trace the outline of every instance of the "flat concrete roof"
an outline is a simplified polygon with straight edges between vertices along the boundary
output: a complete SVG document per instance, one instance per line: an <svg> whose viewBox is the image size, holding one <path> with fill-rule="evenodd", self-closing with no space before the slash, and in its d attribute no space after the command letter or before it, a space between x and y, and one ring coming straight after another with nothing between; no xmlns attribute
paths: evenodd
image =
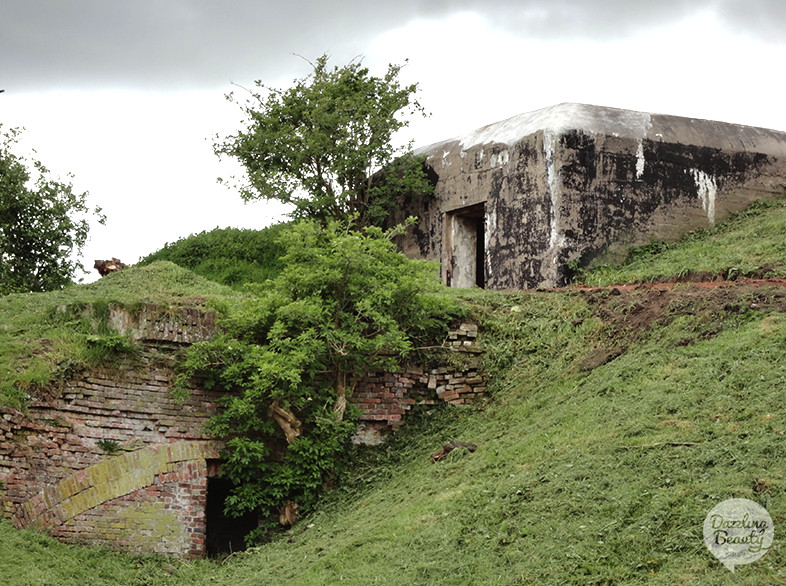
<svg viewBox="0 0 786 586"><path fill-rule="evenodd" d="M466 150L487 145L503 145L512 146L527 137L540 132L560 135L572 131L580 131L586 134L610 135L633 139L639 141L646 139L671 143L685 144L730 150L763 153L775 156L786 156L786 132L715 121L659 114L654 114L601 106L572 103L564 103L522 114L483 127L466 134L417 149L415 155L432 155L437 150L440 155L455 148Z"/></svg>

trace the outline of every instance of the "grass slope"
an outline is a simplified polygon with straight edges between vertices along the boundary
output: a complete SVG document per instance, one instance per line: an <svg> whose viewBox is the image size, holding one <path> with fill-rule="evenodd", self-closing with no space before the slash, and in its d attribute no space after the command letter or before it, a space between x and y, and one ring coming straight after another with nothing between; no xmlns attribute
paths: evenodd
<svg viewBox="0 0 786 586"><path fill-rule="evenodd" d="M699 308L692 294L679 301L644 335L608 327L595 316L594 305L636 304L636 298L590 300L576 295L534 294L508 298L496 310L504 353L511 357L493 403L478 411L449 411L398 445L380 480L374 466L367 469L370 487L338 497L287 536L220 567L212 579L240 584L638 584L773 584L786 582L786 557L778 542L764 558L731 574L710 555L701 539L704 517L718 502L731 497L752 498L768 508L777 528L786 520L782 461L786 412L781 398L786 378L786 316L779 312L733 311L718 314L715 303ZM442 463L431 464L427 454L454 438L478 444L476 453L454 452ZM627 348L616 359L591 367L596 350L623 341Z"/></svg>
<svg viewBox="0 0 786 586"><path fill-rule="evenodd" d="M285 250L278 243L278 238L283 230L287 230L288 222L274 225L258 230L229 228L204 231L165 245L162 249L140 260L140 264L144 265L157 261L170 261L207 279L226 285L240 288L246 283L262 282L277 275L282 268L280 258Z"/></svg>
<svg viewBox="0 0 786 586"><path fill-rule="evenodd" d="M783 460L786 431L786 288L745 284L713 289L684 285L667 290L652 289L505 294L470 290L464 297L482 324L488 369L494 380L493 397L485 405L467 409L445 408L417 418L385 447L357 449L339 485L327 493L319 510L275 541L222 561L185 562L115 555L92 549L70 548L0 523L0 573L18 584L61 584L94 583L105 567L90 565L102 556L120 584L526 584L786 584L786 557L780 536L786 521L786 483ZM731 573L710 554L702 540L703 519L716 504L729 497L751 498L767 508L775 524L775 544L764 557ZM786 221L786 208L773 204L734 219L730 225L650 255L648 274L674 275L698 239L716 239L709 248L731 246L725 260L746 249L738 264L781 266L776 234L752 228ZM428 455L450 439L474 442L478 451L454 450L443 462L431 463ZM748 258L764 239L770 242L761 256Z"/></svg>
<svg viewBox="0 0 786 586"><path fill-rule="evenodd" d="M209 298L231 297L237 295L233 290L203 278L170 262L160 261L146 266L132 267L105 277L89 285L75 285L59 291L44 293L7 295L0 297L0 404L23 406L27 395L43 390L55 379L68 376L82 364L98 357L94 355L104 341L123 346L117 336L96 336L108 333L101 331L101 316L110 303L132 308L136 304L147 302L158 304L164 307L202 305Z"/></svg>
<svg viewBox="0 0 786 586"><path fill-rule="evenodd" d="M676 243L668 244L658 241L631 250L625 263L621 265L610 265L599 262L579 276L578 281L588 285L599 286L618 284L675 281L703 280L716 278L733 279L744 277L786 277L786 199L760 201L713 228L692 232Z"/></svg>

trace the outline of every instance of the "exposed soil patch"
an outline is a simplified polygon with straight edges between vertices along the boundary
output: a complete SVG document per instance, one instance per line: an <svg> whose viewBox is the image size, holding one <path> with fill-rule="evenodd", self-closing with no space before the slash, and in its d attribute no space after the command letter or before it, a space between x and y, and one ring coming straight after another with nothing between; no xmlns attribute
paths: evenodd
<svg viewBox="0 0 786 586"><path fill-rule="evenodd" d="M671 347L693 345L702 340L710 339L723 331L724 323L729 318L752 311L763 312L786 312L786 280L780 279L699 282L686 284L669 283L631 285L607 287L566 287L558 290L578 294L585 298L593 312L607 325L607 339L599 341L598 346L589 353L579 366L583 370L591 370L613 360L624 353L628 344L641 338L656 325L666 325L680 316L690 315L708 318L696 320L703 325L688 337L675 343Z"/></svg>
<svg viewBox="0 0 786 586"><path fill-rule="evenodd" d="M617 329L633 332L649 330L654 323L667 323L679 315L744 313L748 311L786 312L786 282L758 281L710 283L704 282L677 286L664 284L653 286L641 285L629 288L595 289L581 289L581 294L585 296L600 317Z"/></svg>
<svg viewBox="0 0 786 586"><path fill-rule="evenodd" d="M578 365L581 370L589 371L613 360L625 352L626 348L622 346L617 346L612 348L598 347L592 350Z"/></svg>

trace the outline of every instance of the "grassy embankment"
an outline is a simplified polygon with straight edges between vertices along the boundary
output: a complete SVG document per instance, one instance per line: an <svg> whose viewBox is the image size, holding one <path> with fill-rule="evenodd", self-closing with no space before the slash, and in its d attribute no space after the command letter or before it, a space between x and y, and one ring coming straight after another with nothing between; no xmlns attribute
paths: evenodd
<svg viewBox="0 0 786 586"><path fill-rule="evenodd" d="M23 406L28 396L44 392L54 383L81 368L104 361L112 356L132 353L134 349L130 342L109 329L106 322L110 305L115 304L134 310L140 303L148 302L167 307L202 305L207 299L226 298L239 294L230 288L205 279L169 262L160 262L111 275L94 283L69 287L64 290L46 293L9 295L0 298L0 405Z"/></svg>
<svg viewBox="0 0 786 586"><path fill-rule="evenodd" d="M604 265L600 262L580 279L585 284L597 286L631 283L642 283L664 281L689 281L719 279L760 278L786 278L786 210L786 199L759 201L715 227L691 232L677 242L668 244L658 241L629 251L627 262L620 265Z"/></svg>
<svg viewBox="0 0 786 586"><path fill-rule="evenodd" d="M89 548L69 548L28 532L17 532L0 523L0 574L19 584L133 583L222 584L776 584L786 582L786 556L779 537L786 520L786 482L783 465L786 424L786 289L743 285L732 288L702 289L683 285L670 290L521 293L467 292L464 297L482 323L489 370L495 379L492 399L475 409L444 409L414 423L388 446L354 453L355 466L325 498L322 508L276 541L225 560L189 562L115 555ZM742 267L741 273L783 270L786 207L776 203L739 216L728 224L635 259L633 265L586 275L590 284L676 276L686 271L718 273L729 267ZM761 559L731 573L710 555L701 539L704 517L718 502L731 497L751 498L767 508L775 524L775 546ZM477 443L476 453L456 449L444 462L430 463L428 455L449 439Z"/></svg>
<svg viewBox="0 0 786 586"><path fill-rule="evenodd" d="M140 260L140 264L146 265L156 261L170 261L207 279L240 289L247 282L261 282L278 274L281 268L280 257L284 251L282 246L277 243L277 239L283 230L287 229L288 223L280 223L258 230L227 228L201 232L167 244L160 250Z"/></svg>

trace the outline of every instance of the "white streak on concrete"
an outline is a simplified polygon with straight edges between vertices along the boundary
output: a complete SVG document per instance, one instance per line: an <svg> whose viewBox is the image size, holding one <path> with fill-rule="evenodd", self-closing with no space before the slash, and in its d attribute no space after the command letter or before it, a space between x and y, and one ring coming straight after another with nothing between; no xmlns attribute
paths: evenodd
<svg viewBox="0 0 786 586"><path fill-rule="evenodd" d="M643 140L639 138L636 155L637 159L636 166L636 175L637 179L641 179L643 175L645 167L645 161L643 147Z"/></svg>
<svg viewBox="0 0 786 586"><path fill-rule="evenodd" d="M493 266L491 262L487 262L486 259L491 249L490 244L491 235L497 233L497 223L496 200L488 202L486 210L485 224L484 241L484 251L486 258L484 258L485 268L487 279L488 280L492 278L493 270Z"/></svg>
<svg viewBox="0 0 786 586"><path fill-rule="evenodd" d="M557 263L557 257L559 250L564 245L565 239L564 235L559 231L559 216L561 200L561 194L559 186L559 178L555 166L555 145L557 138L554 132L546 131L544 134L544 152L547 171L547 186L549 193L551 203L549 253L553 263Z"/></svg>
<svg viewBox="0 0 786 586"><path fill-rule="evenodd" d="M492 154L490 161L491 169L498 165L503 166L509 163L509 151L505 150L497 154Z"/></svg>
<svg viewBox="0 0 786 586"><path fill-rule="evenodd" d="M690 171L693 177L698 190L698 194L702 204L702 208L706 211L710 225L714 225L715 217L715 203L717 192L717 186L715 178L705 172L698 169L691 169Z"/></svg>

